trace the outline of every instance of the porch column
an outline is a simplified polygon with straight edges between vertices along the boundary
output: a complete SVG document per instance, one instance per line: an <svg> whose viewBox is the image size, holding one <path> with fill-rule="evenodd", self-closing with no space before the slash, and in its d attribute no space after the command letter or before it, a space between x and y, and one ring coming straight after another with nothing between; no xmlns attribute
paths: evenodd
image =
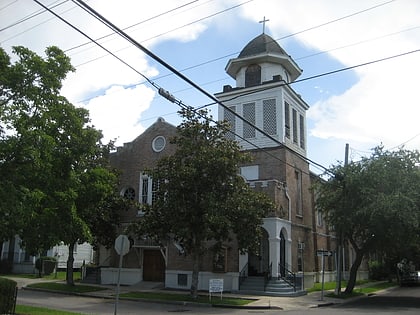
<svg viewBox="0 0 420 315"><path fill-rule="evenodd" d="M280 260L280 239L277 235L277 237L271 238L269 240L269 261L272 265L271 276L277 278L278 276L278 267Z"/></svg>

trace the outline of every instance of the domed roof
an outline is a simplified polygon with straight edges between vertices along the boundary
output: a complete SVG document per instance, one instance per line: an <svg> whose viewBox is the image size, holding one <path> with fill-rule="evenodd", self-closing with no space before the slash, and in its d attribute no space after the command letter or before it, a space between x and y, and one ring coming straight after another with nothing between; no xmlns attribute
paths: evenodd
<svg viewBox="0 0 420 315"><path fill-rule="evenodd" d="M273 53L277 54L288 55L273 38L263 33L252 40L247 44L239 54L238 58L242 58L256 55L264 53Z"/></svg>

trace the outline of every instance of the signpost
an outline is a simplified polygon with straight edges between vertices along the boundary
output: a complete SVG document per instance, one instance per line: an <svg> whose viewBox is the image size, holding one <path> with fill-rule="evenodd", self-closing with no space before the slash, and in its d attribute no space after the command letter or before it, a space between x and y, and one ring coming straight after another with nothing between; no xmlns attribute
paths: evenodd
<svg viewBox="0 0 420 315"><path fill-rule="evenodd" d="M117 283L116 294L116 298L114 311L114 315L117 315L118 305L119 296L120 290L120 277L122 265L123 257L125 255L129 252L130 248L130 243L128 237L125 235L120 235L116 238L114 246L116 252L120 255L119 264Z"/></svg>
<svg viewBox="0 0 420 315"><path fill-rule="evenodd" d="M222 300L223 286L223 279L210 279L209 282L209 298L211 301L211 297L212 293L220 293L220 297Z"/></svg>
<svg viewBox="0 0 420 315"><path fill-rule="evenodd" d="M332 256L334 252L327 250L320 249L322 250L317 250L316 253L317 256L321 256L322 260L321 265L322 263L322 282L321 299L319 300L323 301L324 295L324 283L325 265L325 261L324 257L327 256Z"/></svg>

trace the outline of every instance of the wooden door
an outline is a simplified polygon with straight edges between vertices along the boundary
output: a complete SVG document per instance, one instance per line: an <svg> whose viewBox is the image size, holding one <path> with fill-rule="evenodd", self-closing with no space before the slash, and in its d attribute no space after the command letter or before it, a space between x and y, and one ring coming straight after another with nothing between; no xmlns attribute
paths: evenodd
<svg viewBox="0 0 420 315"><path fill-rule="evenodd" d="M164 282L165 276L165 263L162 254L159 250L144 250L143 255L143 281L149 281Z"/></svg>

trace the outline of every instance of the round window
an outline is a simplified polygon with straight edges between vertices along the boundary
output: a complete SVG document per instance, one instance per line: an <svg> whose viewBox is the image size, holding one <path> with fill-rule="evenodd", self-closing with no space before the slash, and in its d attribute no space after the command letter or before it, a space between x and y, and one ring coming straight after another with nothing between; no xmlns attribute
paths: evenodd
<svg viewBox="0 0 420 315"><path fill-rule="evenodd" d="M163 150L166 144L166 139L162 136L158 136L153 140L152 145L152 147L155 152L159 152Z"/></svg>
<svg viewBox="0 0 420 315"><path fill-rule="evenodd" d="M129 187L130 188L125 189L123 193L124 198L128 199L129 200L134 200L135 198L135 190L133 188Z"/></svg>

